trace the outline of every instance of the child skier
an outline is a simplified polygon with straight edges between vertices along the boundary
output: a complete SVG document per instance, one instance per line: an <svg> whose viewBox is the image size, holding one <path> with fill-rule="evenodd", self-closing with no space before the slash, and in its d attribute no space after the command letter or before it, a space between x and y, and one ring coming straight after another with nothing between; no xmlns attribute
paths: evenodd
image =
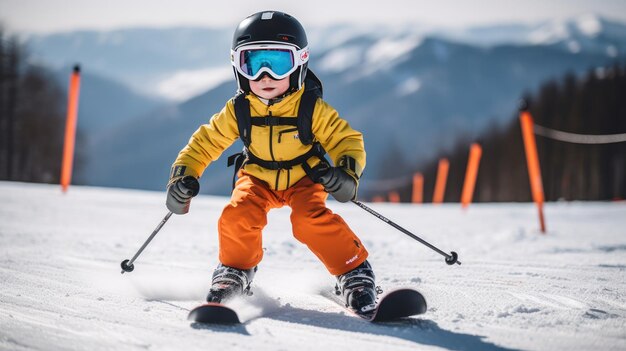
<svg viewBox="0 0 626 351"><path fill-rule="evenodd" d="M249 293L251 283L262 257L262 229L266 225L268 210L286 205L293 209L290 217L294 237L308 247L337 279L336 290L343 295L347 306L359 312L366 312L374 308L376 297L374 274L367 260L368 253L361 242L339 215L333 213L324 205L329 192L337 201L347 202L356 198L358 182L365 164L365 154L362 134L352 129L347 122L339 117L337 111L321 99L321 84L308 68L309 52L305 30L293 16L277 11L267 11L254 14L241 21L234 34L231 51L231 61L239 88L238 95L228 101L223 109L197 130L175 160L167 189L166 207L175 214L188 213L191 198L199 192L198 179L211 161L215 161L238 137L245 143L244 152L229 158L229 164L236 163L237 180L229 203L224 209L218 223L220 263L213 274L207 302L222 302L237 295ZM331 167L324 158L326 151L336 167Z"/></svg>

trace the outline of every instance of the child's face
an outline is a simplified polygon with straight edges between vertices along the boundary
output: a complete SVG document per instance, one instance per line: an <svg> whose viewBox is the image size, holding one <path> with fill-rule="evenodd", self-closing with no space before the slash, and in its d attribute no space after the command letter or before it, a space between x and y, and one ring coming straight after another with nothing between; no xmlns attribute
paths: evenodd
<svg viewBox="0 0 626 351"><path fill-rule="evenodd" d="M289 87L289 77L279 80L275 80L271 78L266 74L261 80L257 81L249 81L251 91L257 96L268 100L282 95L288 91Z"/></svg>

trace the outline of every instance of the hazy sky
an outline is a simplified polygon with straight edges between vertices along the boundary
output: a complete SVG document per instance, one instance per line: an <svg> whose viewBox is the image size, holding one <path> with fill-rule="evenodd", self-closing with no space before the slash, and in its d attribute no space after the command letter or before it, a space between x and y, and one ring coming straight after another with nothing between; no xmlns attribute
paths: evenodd
<svg viewBox="0 0 626 351"><path fill-rule="evenodd" d="M218 1L204 0L0 0L0 21L7 30L21 32L47 32L80 29L109 29L133 26L164 26L187 25L216 26L233 25L249 14L266 9L280 10L292 14L306 25L320 25L338 22L356 22L362 24L373 23L413 22L431 26L458 27L495 23L526 22L536 22L547 19L559 19L589 13L595 13L626 22L626 0L428 0L389 0L385 1L355 0L311 0L307 1L277 0L260 1L256 0Z"/></svg>

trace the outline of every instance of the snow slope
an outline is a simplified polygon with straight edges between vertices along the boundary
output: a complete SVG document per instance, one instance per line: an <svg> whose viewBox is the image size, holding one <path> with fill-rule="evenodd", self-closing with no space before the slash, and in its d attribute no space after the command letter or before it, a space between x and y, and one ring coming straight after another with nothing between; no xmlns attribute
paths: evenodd
<svg viewBox="0 0 626 351"><path fill-rule="evenodd" d="M626 350L626 203L548 203L546 210L548 236L538 233L535 207L531 204L480 204L463 213L458 205L431 206L372 204L373 208L446 251L457 250L463 265L448 267L443 258L352 204L329 203L332 209L343 216L369 248L371 261L383 290L403 286L415 287L425 294L429 305L427 314L403 322L373 325L343 313L342 309L317 294L321 289L330 288L334 282L314 256L291 236L288 208L272 211L264 236L265 257L255 280L255 295L244 301L233 302L247 321L241 326L202 326L185 321L188 310L203 300L208 288L211 272L217 261L216 221L226 198L203 196L194 199L191 212L185 216L173 216L139 258L132 273L120 274L119 261L132 256L166 213L163 193L73 186L64 196L58 186L0 182L0 350L335 350L340 349L391 350Z"/></svg>

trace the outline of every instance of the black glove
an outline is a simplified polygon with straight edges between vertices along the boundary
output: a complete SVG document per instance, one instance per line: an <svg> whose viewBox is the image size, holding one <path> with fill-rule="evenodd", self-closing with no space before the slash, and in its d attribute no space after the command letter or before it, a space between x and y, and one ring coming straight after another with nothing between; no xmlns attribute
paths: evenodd
<svg viewBox="0 0 626 351"><path fill-rule="evenodd" d="M166 206L172 213L179 214L185 214L189 212L191 198L198 194L200 188L198 180L192 176L185 176L175 180L168 185L167 192Z"/></svg>
<svg viewBox="0 0 626 351"><path fill-rule="evenodd" d="M324 188L330 194L338 201L344 203L356 198L357 186L357 180L346 172L342 167L329 167L327 171L322 175L318 177L318 181Z"/></svg>

